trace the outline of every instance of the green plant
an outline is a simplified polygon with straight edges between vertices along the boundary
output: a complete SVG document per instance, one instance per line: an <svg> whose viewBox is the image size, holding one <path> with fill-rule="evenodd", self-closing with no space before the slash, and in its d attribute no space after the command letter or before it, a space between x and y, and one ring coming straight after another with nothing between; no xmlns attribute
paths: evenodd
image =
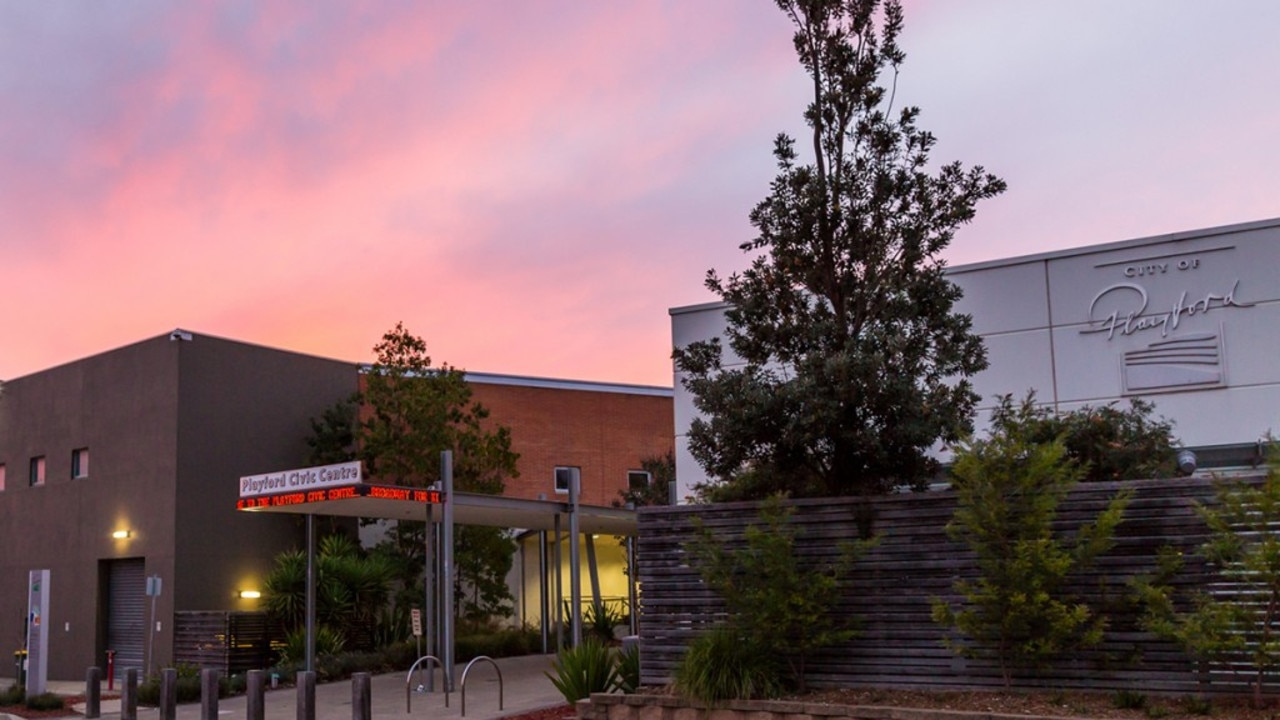
<svg viewBox="0 0 1280 720"><path fill-rule="evenodd" d="M15 683L2 693L0 693L0 706L14 706L22 704L25 700L25 688L22 684Z"/></svg>
<svg viewBox="0 0 1280 720"><path fill-rule="evenodd" d="M1143 705L1144 714L1146 717L1156 719L1166 717L1172 713L1168 708L1155 705Z"/></svg>
<svg viewBox="0 0 1280 720"><path fill-rule="evenodd" d="M1119 709L1142 709L1147 707L1147 696L1143 692L1126 689L1121 689L1115 693L1112 699L1113 706Z"/></svg>
<svg viewBox="0 0 1280 720"><path fill-rule="evenodd" d="M774 654L760 644L759 639L744 634L731 624L722 624L713 627L692 642L677 666L674 674L675 688L679 694L713 705L729 700L769 699L781 696L787 690L782 680L784 673Z"/></svg>
<svg viewBox="0 0 1280 720"><path fill-rule="evenodd" d="M604 643L612 643L615 639L614 628L626 622L626 614L620 609L614 608L603 602L597 603L592 602L586 609L583 615L583 621L584 631Z"/></svg>
<svg viewBox="0 0 1280 720"><path fill-rule="evenodd" d="M1186 713L1197 715L1207 716L1213 714L1213 706L1212 702L1209 698L1191 695L1180 697L1179 704Z"/></svg>
<svg viewBox="0 0 1280 720"><path fill-rule="evenodd" d="M625 694L635 693L640 688L640 656L638 644L625 645L617 652L616 659L617 677L614 688Z"/></svg>
<svg viewBox="0 0 1280 720"><path fill-rule="evenodd" d="M343 635L326 625L321 625L316 628L314 649L316 657L337 655L343 651L346 641ZM306 627L291 631L286 637L285 646L281 652L282 660L287 661L305 662L306 638Z"/></svg>
<svg viewBox="0 0 1280 720"><path fill-rule="evenodd" d="M32 696L26 698L26 707L31 710L42 711L60 710L64 708L65 703L62 697L51 692L47 692L38 695Z"/></svg>
<svg viewBox="0 0 1280 720"><path fill-rule="evenodd" d="M731 544L700 525L695 539L686 547L704 582L724 600L732 630L769 656L782 658L790 681L803 693L805 689L805 671L808 658L815 650L845 642L856 635L853 618L833 612L841 591L841 585L855 559L876 541L870 540L842 544L838 558L814 564L800 563L796 550L798 528L792 523L793 510L777 495L759 504L758 520L744 528L741 544Z"/></svg>
<svg viewBox="0 0 1280 720"><path fill-rule="evenodd" d="M1068 577L1087 567L1114 544L1114 530L1121 521L1131 492L1118 493L1092 523L1085 523L1068 539L1053 530L1058 506L1084 471L1068 458L1061 440L1044 443L1031 441L1015 429L996 428L988 440L966 442L959 447L951 473L958 506L946 530L952 538L962 542L975 554L978 571L976 578L959 580L952 586L961 598L957 607L940 598L933 599L933 621L959 632L961 639L947 637L943 642L959 655L996 658L1006 687L1010 686L1015 668L1038 668L1070 649L1095 645L1102 640L1107 619L1065 593Z"/></svg>
<svg viewBox="0 0 1280 720"><path fill-rule="evenodd" d="M1275 531L1280 525L1280 448L1273 441L1269 448L1268 472L1262 484L1224 483L1219 486L1215 505L1201 505L1199 511L1211 534L1200 550L1213 575L1214 594L1200 592L1191 598L1192 610L1179 612L1173 579L1182 569L1183 559L1180 553L1163 547L1158 557L1159 570L1154 577L1136 580L1132 585L1144 608L1142 626L1156 635L1177 642L1187 652L1202 659L1252 671L1253 704L1262 707L1264 685L1280 665L1280 534Z"/></svg>
<svg viewBox="0 0 1280 720"><path fill-rule="evenodd" d="M608 647L594 638L588 636L578 647L560 650L553 664L555 675L547 674L553 684L561 693L567 702L573 703L586 698L593 693L603 693L611 691L617 685L617 672L613 655Z"/></svg>

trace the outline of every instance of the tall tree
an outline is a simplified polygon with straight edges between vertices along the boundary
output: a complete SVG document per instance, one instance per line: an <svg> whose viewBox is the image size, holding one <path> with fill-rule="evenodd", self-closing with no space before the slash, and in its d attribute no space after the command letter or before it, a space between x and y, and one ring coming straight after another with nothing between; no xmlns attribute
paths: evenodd
<svg viewBox="0 0 1280 720"><path fill-rule="evenodd" d="M937 440L953 441L969 428L977 398L967 378L986 367L985 351L967 316L952 310L962 292L944 276L941 253L959 227L973 218L977 201L1002 193L1005 183L979 167L966 169L956 162L929 172L934 136L916 127L917 107L894 112L892 86L904 56L897 43L904 19L898 0L777 0L796 27L794 46L812 82L812 101L804 115L811 132L812 164L800 164L794 139L779 134L773 151L780 169L769 194L749 215L758 237L741 245L743 251L758 254L748 270L725 279L710 270L705 285L728 303L728 345L745 364L725 368L719 341L697 342L675 352L674 359L701 415L688 434L690 451L714 479L727 480L712 492L712 498L761 497L783 489L795 496L870 494L902 484L922 485L937 466L925 453Z"/></svg>
<svg viewBox="0 0 1280 720"><path fill-rule="evenodd" d="M425 487L440 479L440 452L454 450L454 488L458 491L494 494L502 493L506 479L518 476L509 428L486 423L490 411L476 401L462 371L445 364L433 368L425 343L398 323L374 348L377 360L365 373L365 387L360 397L363 409L357 432L358 454L370 474L386 482ZM455 590L461 600L460 611L471 617L506 613L511 597L504 580L516 545L504 528L459 527L455 534ZM380 551L394 558L403 572L419 578L425 565L423 523L401 522L396 524ZM407 582L400 603L417 602L419 585Z"/></svg>

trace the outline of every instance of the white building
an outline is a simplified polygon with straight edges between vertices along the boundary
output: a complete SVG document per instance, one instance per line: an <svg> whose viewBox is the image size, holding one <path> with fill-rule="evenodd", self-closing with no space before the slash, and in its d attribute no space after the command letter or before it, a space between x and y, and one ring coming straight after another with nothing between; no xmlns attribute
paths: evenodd
<svg viewBox="0 0 1280 720"><path fill-rule="evenodd" d="M1038 400L1064 410L1140 397L1154 402L1157 413L1173 421L1175 436L1201 456L1201 466L1242 464L1255 456L1259 439L1273 428L1280 431L1280 218L949 268L947 275L965 291L957 309L973 316L975 331L985 339L991 366L973 379L981 400L977 424L982 427L997 396L1008 393L1020 398L1033 389ZM671 309L674 346L722 335L725 325L723 302ZM679 491L682 498L706 475L688 452L685 438L696 411L676 372L674 404ZM726 367L740 362L727 352Z"/></svg>

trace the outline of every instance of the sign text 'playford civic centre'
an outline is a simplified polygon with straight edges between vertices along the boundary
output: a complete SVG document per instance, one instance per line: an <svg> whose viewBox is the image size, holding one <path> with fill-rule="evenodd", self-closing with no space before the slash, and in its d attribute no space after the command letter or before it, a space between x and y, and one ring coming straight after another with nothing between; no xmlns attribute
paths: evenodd
<svg viewBox="0 0 1280 720"><path fill-rule="evenodd" d="M241 499L277 494L324 490L341 487L357 485L362 482L361 464L357 461L241 477L239 495Z"/></svg>

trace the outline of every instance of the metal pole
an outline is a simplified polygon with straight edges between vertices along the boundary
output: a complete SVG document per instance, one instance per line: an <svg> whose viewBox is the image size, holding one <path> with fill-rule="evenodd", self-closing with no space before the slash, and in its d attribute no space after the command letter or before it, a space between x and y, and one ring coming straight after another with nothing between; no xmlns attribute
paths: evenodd
<svg viewBox="0 0 1280 720"><path fill-rule="evenodd" d="M573 626L572 638L574 648L580 646L582 642L582 621L579 537L580 533L579 518L580 471L575 470L571 475L570 488L570 591L572 607L571 609Z"/></svg>
<svg viewBox="0 0 1280 720"><path fill-rule="evenodd" d="M425 631L426 641L426 654L438 656L437 634L441 625L437 616L437 560L436 525L433 505L427 505L426 526L424 532L425 552L424 559L424 606L426 625ZM427 675L426 689L434 692L434 673L429 671Z"/></svg>
<svg viewBox="0 0 1280 720"><path fill-rule="evenodd" d="M451 450L444 450L441 456L441 474L444 492L444 522L442 546L444 560L442 571L442 588L444 595L444 614L443 623L445 642L444 653L445 692L452 692L454 688L455 637L454 632L455 599L454 594L454 509L453 486L453 455Z"/></svg>
<svg viewBox="0 0 1280 720"><path fill-rule="evenodd" d="M557 652L564 647L563 618L562 558L561 551L561 515L557 512L554 518L554 529L555 535L553 552L554 566L555 609L556 645Z"/></svg>
<svg viewBox="0 0 1280 720"><path fill-rule="evenodd" d="M548 549L547 534L544 530L539 532L539 578L541 629L542 652L545 654L550 652L549 644L550 640L549 636L550 618L548 598L549 591L548 574Z"/></svg>
<svg viewBox="0 0 1280 720"><path fill-rule="evenodd" d="M589 533L583 538L585 545L593 605L596 613L601 613L603 604L601 593L599 575L593 535Z"/></svg>
<svg viewBox="0 0 1280 720"><path fill-rule="evenodd" d="M636 579L638 571L636 565L635 540L634 534L626 537L626 546L628 575L627 579L628 589L628 607L630 635L634 636L638 634L638 610L637 583Z"/></svg>
<svg viewBox="0 0 1280 720"><path fill-rule="evenodd" d="M315 551L315 528L314 515L309 512L306 516L307 549L305 622L306 626L305 653L305 671L314 672L316 621L316 584Z"/></svg>

